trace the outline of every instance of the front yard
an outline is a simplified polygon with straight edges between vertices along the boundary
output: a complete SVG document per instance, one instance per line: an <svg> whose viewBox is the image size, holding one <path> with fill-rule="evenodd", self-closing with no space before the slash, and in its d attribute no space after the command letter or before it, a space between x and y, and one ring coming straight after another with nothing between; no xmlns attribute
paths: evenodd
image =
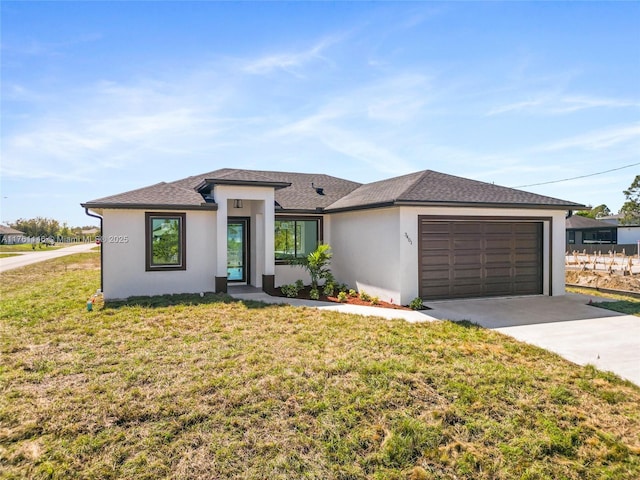
<svg viewBox="0 0 640 480"><path fill-rule="evenodd" d="M93 312L86 312L86 301L99 286L99 253L70 256L4 273L0 288L0 478L75 478L402 479L454 478L463 479L632 479L640 477L640 388L590 367L578 367L555 355L474 325L443 322L416 324L284 306L234 302L228 297L213 295L138 299L127 304L95 305Z"/></svg>

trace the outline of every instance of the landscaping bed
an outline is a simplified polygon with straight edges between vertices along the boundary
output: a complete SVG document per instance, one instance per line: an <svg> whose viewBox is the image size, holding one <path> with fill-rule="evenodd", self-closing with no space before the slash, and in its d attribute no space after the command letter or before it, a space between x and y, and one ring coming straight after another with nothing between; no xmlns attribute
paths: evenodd
<svg viewBox="0 0 640 480"><path fill-rule="evenodd" d="M338 298L337 294L333 295L324 295L321 290L318 299L312 299L310 294L311 288L310 286L304 286L295 297L288 297L278 288L272 295L287 298L296 298L300 299L321 301L347 304L351 305L370 306L384 308L403 310L412 310L407 306L405 306L394 303L387 302L379 300L368 300L361 298L360 294L352 295L347 294L346 298L343 302Z"/></svg>

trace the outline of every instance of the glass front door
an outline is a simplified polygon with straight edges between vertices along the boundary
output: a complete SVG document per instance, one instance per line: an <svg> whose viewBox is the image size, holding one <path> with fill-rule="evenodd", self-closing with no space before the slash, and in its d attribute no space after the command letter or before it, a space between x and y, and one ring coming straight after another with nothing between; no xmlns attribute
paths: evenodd
<svg viewBox="0 0 640 480"><path fill-rule="evenodd" d="M246 283L248 276L248 264L247 260L248 242L248 219L242 218L229 218L227 230L227 281L234 282Z"/></svg>

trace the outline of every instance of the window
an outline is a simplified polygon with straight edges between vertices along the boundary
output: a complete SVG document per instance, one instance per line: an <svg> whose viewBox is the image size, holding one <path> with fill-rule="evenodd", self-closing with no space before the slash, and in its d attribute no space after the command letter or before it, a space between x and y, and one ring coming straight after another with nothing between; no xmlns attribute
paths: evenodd
<svg viewBox="0 0 640 480"><path fill-rule="evenodd" d="M173 214L167 213L146 213L146 271L186 270L186 260L185 221L186 214L182 213Z"/></svg>
<svg viewBox="0 0 640 480"><path fill-rule="evenodd" d="M567 236L569 245L570 244L575 244L575 230L567 230Z"/></svg>
<svg viewBox="0 0 640 480"><path fill-rule="evenodd" d="M585 230L583 233L583 244L617 244L617 229L603 229L601 230Z"/></svg>
<svg viewBox="0 0 640 480"><path fill-rule="evenodd" d="M275 224L275 258L277 263L285 263L289 260L297 258L305 258L307 255L315 250L321 241L322 223L321 218L315 217L276 217Z"/></svg>

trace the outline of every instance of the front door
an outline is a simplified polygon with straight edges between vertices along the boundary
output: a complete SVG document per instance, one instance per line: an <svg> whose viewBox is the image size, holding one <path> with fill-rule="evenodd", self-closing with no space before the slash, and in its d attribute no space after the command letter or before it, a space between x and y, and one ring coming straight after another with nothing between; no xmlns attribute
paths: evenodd
<svg viewBox="0 0 640 480"><path fill-rule="evenodd" d="M249 218L229 218L227 230L227 282L247 283L249 275L248 254L248 238Z"/></svg>

